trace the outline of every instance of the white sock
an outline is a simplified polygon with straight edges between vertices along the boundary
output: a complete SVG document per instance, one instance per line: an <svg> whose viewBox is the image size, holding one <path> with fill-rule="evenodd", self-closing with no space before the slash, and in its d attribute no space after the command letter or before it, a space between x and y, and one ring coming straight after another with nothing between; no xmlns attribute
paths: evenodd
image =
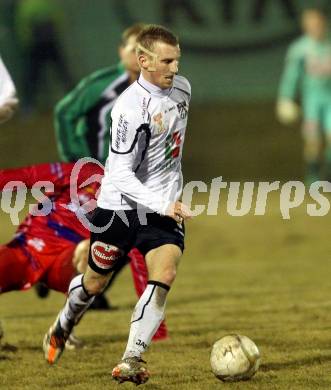
<svg viewBox="0 0 331 390"><path fill-rule="evenodd" d="M141 354L146 351L151 342L152 338L157 330L164 317L166 301L166 297L170 287L160 282L153 281L149 281L145 290L136 305L131 318L131 324L129 337L126 349L123 358L134 357L140 357Z"/></svg>
<svg viewBox="0 0 331 390"><path fill-rule="evenodd" d="M83 285L83 273L73 278L69 286L68 292L68 296L64 307L60 313L60 322L62 329L70 333L74 325L76 325L79 321L94 299L94 296L89 295L86 291Z"/></svg>

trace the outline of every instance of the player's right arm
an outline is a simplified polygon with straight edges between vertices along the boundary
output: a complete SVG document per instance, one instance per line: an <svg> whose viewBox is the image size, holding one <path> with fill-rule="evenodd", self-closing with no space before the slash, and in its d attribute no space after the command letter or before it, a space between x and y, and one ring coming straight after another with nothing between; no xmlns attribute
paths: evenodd
<svg viewBox="0 0 331 390"><path fill-rule="evenodd" d="M18 99L17 99L15 86L4 64L0 57L0 124L10 119L16 110L18 105Z"/></svg>
<svg viewBox="0 0 331 390"><path fill-rule="evenodd" d="M300 41L293 43L288 50L285 61L284 69L281 78L279 90L279 97L294 100L297 94L299 83L304 73L304 53L303 46L304 42L300 40Z"/></svg>
<svg viewBox="0 0 331 390"><path fill-rule="evenodd" d="M304 73L304 57L302 47L302 40L301 40L291 45L287 53L283 72L281 78L278 96L276 111L278 118L282 123L287 124L295 121L299 115L299 107L295 101L300 83Z"/></svg>

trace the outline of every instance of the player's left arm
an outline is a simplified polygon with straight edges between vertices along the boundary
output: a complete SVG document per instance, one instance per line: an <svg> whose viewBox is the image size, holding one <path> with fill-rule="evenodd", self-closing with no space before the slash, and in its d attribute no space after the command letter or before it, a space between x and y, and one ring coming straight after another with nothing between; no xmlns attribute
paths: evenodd
<svg viewBox="0 0 331 390"><path fill-rule="evenodd" d="M296 101L296 97L300 81L302 79L304 72L304 59L301 47L299 43L296 43L291 46L287 53L284 70L281 78L276 109L276 114L280 122L286 125L288 125L296 121L300 115L300 108Z"/></svg>
<svg viewBox="0 0 331 390"><path fill-rule="evenodd" d="M289 49L286 56L284 68L281 78L280 82L279 93L279 99L284 99L295 100L300 80L303 76L304 70L304 58L302 50L299 44L295 42Z"/></svg>

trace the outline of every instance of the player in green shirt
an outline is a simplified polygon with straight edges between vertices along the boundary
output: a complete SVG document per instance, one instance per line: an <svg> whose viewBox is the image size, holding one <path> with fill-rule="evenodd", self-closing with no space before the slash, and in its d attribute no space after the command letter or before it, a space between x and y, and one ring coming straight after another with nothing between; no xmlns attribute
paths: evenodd
<svg viewBox="0 0 331 390"><path fill-rule="evenodd" d="M122 40L119 50L119 54L121 62L117 65L96 71L82 80L75 89L68 94L56 105L55 112L55 126L58 150L62 161L69 162L77 161L81 157L92 157L104 164L107 157L109 145L110 112L117 98L130 84L136 80L140 72L135 55L136 39L137 35L143 29L143 24L135 24L124 31L122 35Z"/></svg>
<svg viewBox="0 0 331 390"><path fill-rule="evenodd" d="M321 9L311 8L304 11L302 17L302 24L304 35L295 41L290 47L287 54L285 68L281 80L277 108L278 117L282 123L289 124L299 117L299 107L295 102L299 91L303 118L304 157L306 164L306 182L310 183L323 177L323 165L325 169L326 179L331 180L331 41L328 31L326 14Z"/></svg>

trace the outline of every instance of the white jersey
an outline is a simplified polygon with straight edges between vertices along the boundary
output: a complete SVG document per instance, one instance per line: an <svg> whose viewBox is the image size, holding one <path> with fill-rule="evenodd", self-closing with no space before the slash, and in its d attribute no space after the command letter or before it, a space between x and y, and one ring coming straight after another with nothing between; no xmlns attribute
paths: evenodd
<svg viewBox="0 0 331 390"><path fill-rule="evenodd" d="M180 199L183 183L181 168L181 161L191 90L189 82L183 76L175 76L173 86L167 90L163 90L147 81L140 75L139 79L123 92L116 102L112 111L111 142L110 140L109 156L106 162L105 171L98 200L98 206L105 209L116 210L125 210L136 209L142 206L164 215L169 204Z"/></svg>
<svg viewBox="0 0 331 390"><path fill-rule="evenodd" d="M16 96L16 90L13 82L0 56L0 107L4 106Z"/></svg>

